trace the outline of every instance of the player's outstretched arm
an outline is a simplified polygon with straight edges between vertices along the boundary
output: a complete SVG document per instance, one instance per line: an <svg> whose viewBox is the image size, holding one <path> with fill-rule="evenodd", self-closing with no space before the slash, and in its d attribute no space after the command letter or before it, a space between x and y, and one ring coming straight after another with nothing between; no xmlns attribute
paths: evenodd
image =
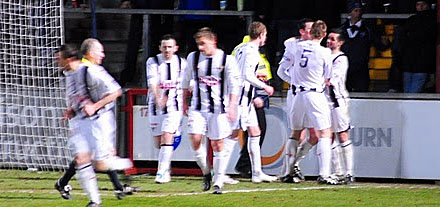
<svg viewBox="0 0 440 207"><path fill-rule="evenodd" d="M118 90L107 95L96 103L90 103L85 105L84 108L84 112L89 116L91 116L95 114L96 112L97 111L102 108L109 103L113 102L114 101L120 96L122 95L122 91L123 90L119 89Z"/></svg>

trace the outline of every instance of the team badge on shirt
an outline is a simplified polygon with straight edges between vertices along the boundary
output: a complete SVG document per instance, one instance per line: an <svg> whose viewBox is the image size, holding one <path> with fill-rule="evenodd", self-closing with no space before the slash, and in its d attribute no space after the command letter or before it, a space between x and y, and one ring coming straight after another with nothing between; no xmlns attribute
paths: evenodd
<svg viewBox="0 0 440 207"><path fill-rule="evenodd" d="M217 78L213 76L202 76L200 77L199 78L199 83L202 84L209 86L213 86L221 84L220 83L220 79Z"/></svg>

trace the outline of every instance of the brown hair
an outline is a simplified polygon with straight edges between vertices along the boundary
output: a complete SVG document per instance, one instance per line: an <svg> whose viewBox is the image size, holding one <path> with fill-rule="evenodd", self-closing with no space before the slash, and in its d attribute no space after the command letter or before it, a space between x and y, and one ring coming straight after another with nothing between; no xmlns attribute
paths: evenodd
<svg viewBox="0 0 440 207"><path fill-rule="evenodd" d="M215 40L217 39L217 35L208 27L204 27L200 29L199 29L197 33L193 36L196 40L200 38L205 37L209 39L215 39Z"/></svg>
<svg viewBox="0 0 440 207"><path fill-rule="evenodd" d="M251 39L256 39L261 34L265 31L266 31L266 27L262 22L256 21L254 22L252 22L248 29L248 32Z"/></svg>
<svg viewBox="0 0 440 207"><path fill-rule="evenodd" d="M81 57L81 56L76 46L72 44L64 44L66 45L61 45L59 49L55 52L58 52L61 56L61 57L65 59L74 57L76 59L80 59Z"/></svg>
<svg viewBox="0 0 440 207"><path fill-rule="evenodd" d="M327 26L325 22L321 20L318 20L314 22L311 29L311 35L312 39L320 39L324 37L325 37L327 28Z"/></svg>

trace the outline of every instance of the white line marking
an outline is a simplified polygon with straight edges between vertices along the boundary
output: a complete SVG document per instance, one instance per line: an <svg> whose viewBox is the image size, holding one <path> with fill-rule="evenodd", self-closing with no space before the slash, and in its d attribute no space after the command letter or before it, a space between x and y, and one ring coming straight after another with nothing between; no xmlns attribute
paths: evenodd
<svg viewBox="0 0 440 207"><path fill-rule="evenodd" d="M314 190L337 189L342 189L346 188L350 189L373 188L401 188L401 186L383 185L341 185L337 186L330 186L308 187L280 188L273 188L253 189L249 189L227 190L223 191L224 194L229 193L245 193L258 192L281 191L301 191ZM211 194L211 191L202 192L182 193L150 193L141 191L129 196L132 197L143 197L152 198L156 197L179 196L188 196L206 194ZM37 193L58 194L57 190L42 189L44 190L0 190L0 193ZM105 191L100 191L100 194L105 197L114 197L114 192L107 190L103 190ZM414 189L438 189L438 187L416 186L410 186L407 188ZM86 194L82 192L82 189L76 189L76 192L70 192L73 196L77 195L81 195L85 196Z"/></svg>

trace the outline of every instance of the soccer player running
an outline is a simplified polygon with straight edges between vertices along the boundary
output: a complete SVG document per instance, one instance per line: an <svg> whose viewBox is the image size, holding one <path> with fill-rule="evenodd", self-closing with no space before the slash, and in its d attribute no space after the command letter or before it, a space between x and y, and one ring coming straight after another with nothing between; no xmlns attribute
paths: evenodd
<svg viewBox="0 0 440 207"><path fill-rule="evenodd" d="M225 145L229 148L228 152L231 152L238 137L240 129L247 130L249 134L247 146L251 162L252 172L252 182L256 183L265 182L272 182L278 178L267 175L262 171L261 162L261 156L259 143L261 130L260 130L254 104L255 92L255 87L264 89L269 96L273 95L274 91L273 87L258 79L256 73L260 59L259 47L263 46L265 44L267 37L267 33L266 26L260 22L253 22L249 27L249 33L251 40L247 43L242 45L235 50L235 57L236 57L243 82L238 104L238 118L233 127L234 130L231 138L225 139ZM263 104L263 101L258 97L256 103Z"/></svg>
<svg viewBox="0 0 440 207"><path fill-rule="evenodd" d="M353 171L353 154L352 143L349 137L349 130L351 129L348 108L349 94L345 85L348 67L348 57L340 50L345 41L345 33L339 29L332 29L328 36L327 47L331 49L332 69L332 75L330 80L328 83L328 88L326 91L331 101L331 109L332 127L339 139L339 145L334 140L332 148L332 160L334 160L333 165L336 175L342 175L343 180L342 181L348 184L354 182ZM342 164L344 169L340 169L339 158L339 152L342 157ZM340 147L341 152L338 151Z"/></svg>
<svg viewBox="0 0 440 207"><path fill-rule="evenodd" d="M102 160L96 162L95 170L102 171L107 173L114 187L115 196L120 200L126 195L132 194L136 189L126 184L122 185L119 180L117 170L127 169L130 164L129 160L123 159L115 159L122 162L119 164L107 162L115 166L108 168L104 162L103 157L111 157L115 154L116 124L115 118L113 110L114 104L114 100L122 94L119 84L110 76L100 64L105 56L104 49L101 43L97 39L90 38L85 40L81 46L81 52L83 56L81 61L85 67L80 73L79 77L83 86L77 89L82 91L84 96L83 103L83 109L94 114L86 114L94 120L92 132L95 140L98 144L96 147L98 153L94 153ZM68 183L75 173L75 160L70 163L69 167L63 176L55 183L55 187L64 199L70 199L70 189L65 187ZM97 102L94 105L93 99ZM95 114L97 110L99 114Z"/></svg>
<svg viewBox="0 0 440 207"><path fill-rule="evenodd" d="M93 131L93 136L95 137L97 145L95 155L96 162L95 167L97 171L107 172L114 187L116 197L119 199L126 195L132 194L135 189L127 185L122 186L118 179L117 171L126 169L132 166L131 160L124 158L119 158L116 154L115 146L116 136L116 123L114 111L115 103L116 99L123 93L120 86L114 79L101 65L105 55L103 45L96 39L90 38L83 41L80 52L84 55L82 60L87 67L83 71L82 75L84 83L83 92L90 98L83 101L85 113L94 120L92 125Z"/></svg>
<svg viewBox="0 0 440 207"><path fill-rule="evenodd" d="M285 82L289 83L290 87L287 93L287 100L286 100L288 112L290 116L293 105L292 100L295 93L295 90L291 82L292 76L291 78L289 74L289 70L292 69L295 64L294 59L294 54L293 54L298 43L307 40L311 39L310 31L313 24L313 19L305 18L300 20L298 25L300 36L299 38L294 37L290 38L284 42L285 47L285 51L281 60L277 71L277 75ZM298 146L305 140L306 136L305 130L302 130L297 138L293 133L293 128L292 133L288 139L287 138L285 153L285 159L281 173L280 181L286 183L297 183L305 179L301 172L299 165L294 165L294 159L296 158ZM292 117L288 117L288 127L292 129ZM313 129L309 129L309 134L316 133ZM305 145L306 148L311 146Z"/></svg>
<svg viewBox="0 0 440 207"><path fill-rule="evenodd" d="M87 116L81 108L81 99L84 99L78 92L79 82L79 70L83 69L85 66L81 61L79 51L72 45L68 44L60 47L59 51L56 54L58 63L66 76L67 109L65 113L65 119L69 119L70 134L68 142L69 142L69 147L74 157L74 162L72 162L77 176L78 181L88 196L90 201L87 207L99 207L101 203L101 199L98 190L96 175L92 165L92 155L95 145L94 140L91 136L91 128L92 120L84 117ZM68 184L64 185L59 190L63 197L70 198L69 189L64 187ZM75 173L73 171L72 177Z"/></svg>
<svg viewBox="0 0 440 207"><path fill-rule="evenodd" d="M315 129L316 133L310 134L309 142L313 147L317 142L317 153L319 164L319 172L318 183L327 184L338 184L338 181L330 177L331 159L331 145L332 141L331 136L332 132L331 129L330 110L327 99L324 93L326 81L331 77L331 63L330 50L321 46L320 43L326 35L327 26L323 21L319 20L312 25L311 32L311 40L303 41L299 43L294 51L294 59L295 65L289 72L292 79L292 84L294 85L296 94L293 99L292 118L294 133L294 137L299 137L302 129L309 128Z"/></svg>
<svg viewBox="0 0 440 207"><path fill-rule="evenodd" d="M181 84L183 73L183 69L186 68L186 61L175 54L178 50L178 46L175 39L172 35L164 35L159 46L161 53L148 59L146 68L147 80L149 88L148 100L150 123L153 135L157 144L156 146L160 146L158 161L158 170L154 181L159 184L170 182L170 165L173 152L173 142L174 135L179 129L183 115L182 100L182 89Z"/></svg>
<svg viewBox="0 0 440 207"><path fill-rule="evenodd" d="M191 52L187 59L188 63L182 80L184 115L188 115L188 130L197 163L203 172L203 190L206 191L210 189L211 185L211 176L210 169L207 163L207 156L206 149L201 142L204 134L210 139L212 148L214 152L213 162L214 178L213 194L221 194L222 190L227 161L226 160L223 140L231 135L232 131L231 124L236 119L237 101L237 97L240 87L240 74L234 57L228 55L223 51L217 48L217 36L208 28L201 28L194 36L199 51ZM185 99L189 96L190 80L194 80L194 86L192 91L191 108L189 109Z"/></svg>

